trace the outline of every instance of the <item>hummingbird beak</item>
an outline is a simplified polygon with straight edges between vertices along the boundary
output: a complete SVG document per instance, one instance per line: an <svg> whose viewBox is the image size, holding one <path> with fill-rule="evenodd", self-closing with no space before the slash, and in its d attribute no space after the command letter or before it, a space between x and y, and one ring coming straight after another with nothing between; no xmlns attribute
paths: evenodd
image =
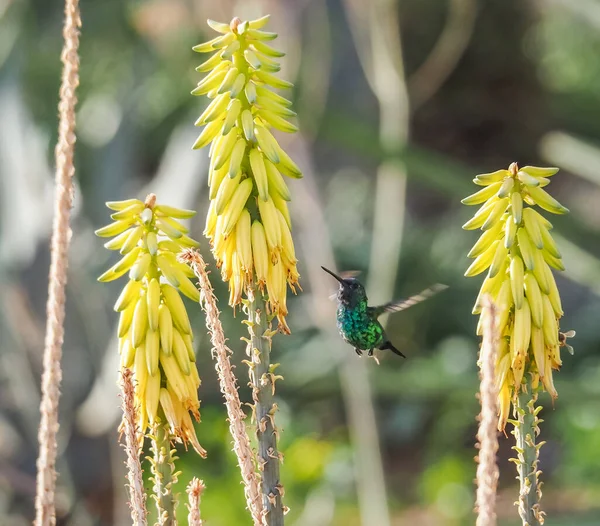
<svg viewBox="0 0 600 526"><path fill-rule="evenodd" d="M346 285L345 280L334 273L330 270L322 266L321 267L322 269L329 274L339 281L342 286L344 286Z"/></svg>

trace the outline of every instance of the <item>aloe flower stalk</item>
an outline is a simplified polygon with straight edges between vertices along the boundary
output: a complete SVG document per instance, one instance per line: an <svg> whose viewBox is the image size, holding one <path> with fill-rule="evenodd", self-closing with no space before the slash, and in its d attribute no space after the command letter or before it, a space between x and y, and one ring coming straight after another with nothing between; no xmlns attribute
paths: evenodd
<svg viewBox="0 0 600 526"><path fill-rule="evenodd" d="M206 316L206 325L210 333L213 346L212 355L216 362L216 368L227 411L230 431L233 441L233 450L237 457L244 486L247 506L255 524L261 525L263 516L263 506L259 480L255 462L255 457L246 428L245 419L237 386L237 381L230 359L231 350L227 345L221 322L216 298L206 270L206 265L200 253L192 249L187 249L178 256L179 260L188 264L197 276L200 288L201 304Z"/></svg>
<svg viewBox="0 0 600 526"><path fill-rule="evenodd" d="M193 147L200 148L210 145L210 162L208 179L211 200L204 233L209 240L223 279L229 282L229 302L232 307L242 304L246 314L249 333L247 352L253 395L259 448L257 465L262 474L263 514L267 525L282 525L286 509L282 502L283 488L279 479L280 455L277 448L276 407L274 396L276 376L270 363L271 338L275 332L271 328L271 319L277 318L279 331L285 334L290 332L286 319L288 285L295 293L299 278L291 229L291 221L287 203L292 197L285 178L302 178L301 170L281 147L273 134L274 130L292 134L298 128L288 120L296 115L290 108L291 102L273 90L293 87L290 83L273 75L281 68L276 60L284 54L267 44L278 36L262 29L270 17L266 17L246 22L234 17L230 24L207 21L219 36L194 48L198 53L213 53L196 71L208 73L193 91L192 95L205 95L212 100L195 124L205 126Z"/></svg>
<svg viewBox="0 0 600 526"><path fill-rule="evenodd" d="M153 483L154 494L152 496L155 501L157 510L157 525L162 526L175 526L177 522L176 512L178 504L178 495L174 493L173 488L178 481L179 472L176 471L175 462L178 458L175 450L171 448L172 431L166 418L162 415L162 419L153 426L151 437L153 457L149 458L152 475L150 479Z"/></svg>
<svg viewBox="0 0 600 526"><path fill-rule="evenodd" d="M495 371L496 383L499 393L499 430L504 431L512 401L515 413L516 461L521 483L519 510L524 525L543 524L543 515L538 505L541 494L537 466L540 444L535 443L539 432L537 416L542 407L535 407L538 391L546 390L554 400L558 396L553 380L553 371L561 367L560 347L565 346L565 335L559 332L559 320L563 313L560 297L551 268L564 271L560 253L551 234L552 224L533 207L537 206L553 214L564 214L569 211L544 190L559 169L528 166L521 168L513 162L508 169L476 176L474 182L484 188L464 199L463 204L481 206L472 219L462 226L467 230L481 229L483 233L468 254L474 261L464 275L470 277L488 271L473 310L473 314L481 314L482 298L489 293L498 309L497 327L500 337ZM482 319L476 329L479 336L482 332Z"/></svg>

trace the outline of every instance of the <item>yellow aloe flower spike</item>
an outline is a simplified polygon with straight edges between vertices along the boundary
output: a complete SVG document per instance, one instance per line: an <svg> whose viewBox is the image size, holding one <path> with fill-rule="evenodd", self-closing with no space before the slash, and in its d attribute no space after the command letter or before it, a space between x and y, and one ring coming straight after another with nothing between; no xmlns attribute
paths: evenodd
<svg viewBox="0 0 600 526"><path fill-rule="evenodd" d="M193 49L200 53L213 53L197 70L207 74L191 94L207 96L211 101L195 124L204 126L193 148L209 147L210 162L208 178L210 203L204 233L209 240L223 280L229 283L229 304L235 308L240 304L247 317L244 321L249 332L246 351L254 402L253 409L258 444L256 462L261 472L262 513L269 524L283 524L283 516L287 509L282 502L284 490L279 473L278 430L276 426L275 381L282 377L273 373L276 366L270 364L271 338L276 332L270 326L276 316L279 332L291 333L286 321L288 285L295 294L299 279L288 206L292 193L284 178L302 178L301 170L280 145L277 138L280 132L291 133L297 131L290 101L273 90L291 88L292 84L275 76L280 68L277 58L284 55L267 44L278 36L262 29L268 21L268 16L246 22L234 17L230 24L207 21L219 36Z"/></svg>
<svg viewBox="0 0 600 526"><path fill-rule="evenodd" d="M507 169L475 176L474 183L484 188L461 201L467 205L481 205L473 218L462 226L467 230L481 229L483 233L467 256L475 259L464 274L469 277L488 271L472 313L480 315L482 298L489 294L497 309L497 327L501 339L496 359L495 372L499 412L498 429L504 432L512 403L514 416L515 458L521 489L518 501L518 510L524 524L543 524L543 513L540 507L541 489L538 466L539 450L543 442L536 444L540 421L538 417L541 406L536 407L538 391L546 390L554 400L558 396L553 379L553 371L561 367L560 347L564 346L572 353L572 348L566 344L566 338L574 335L573 331L559 333L559 320L563 313L559 294L551 268L564 270L559 252L551 234L552 224L536 210L536 206L550 213L565 214L568 210L543 189L558 169L527 166L521 168L513 162ZM482 325L481 317L476 334L481 335Z"/></svg>
<svg viewBox="0 0 600 526"><path fill-rule="evenodd" d="M468 256L475 259L464 275L471 276L488 271L479 296L489 292L498 307L501 333L506 340L510 359L498 355L497 375L504 380L498 386L500 393L500 407L504 408L508 399L514 399L522 387L522 383L528 374L555 398L557 394L553 384L552 371L560 368L559 343L559 320L563 313L559 295L551 268L562 270L561 256L551 235L552 224L535 209L536 205L546 211L563 215L569 211L542 188L559 169L527 166L521 168L513 162L507 170L478 175L473 180L484 189L462 200L465 205L482 205L475 216L462 227L469 230L480 228L483 232ZM508 416L508 410L502 409L498 428L503 430ZM478 298L474 310L475 315L481 312Z"/></svg>
<svg viewBox="0 0 600 526"><path fill-rule="evenodd" d="M281 68L275 59L284 55L266 43L278 35L262 30L268 16L255 21L243 22L235 17L229 25L209 20L209 25L221 35L193 49L200 53L214 53L196 69L206 75L191 94L207 96L212 100L195 124L204 126L193 148L210 147L209 185L211 202L205 229L223 278L230 283L230 305L235 306L242 302L242 293L247 293L248 287L256 283L262 291L267 291L269 310L278 317L280 331L290 333L285 318L287 314L286 299L288 285L295 292L299 279L289 220L288 201L292 198L284 177L299 178L303 175L298 167L280 146L275 136L277 132L294 133L297 126L288 120L296 115L290 108L291 102L273 90L293 87L290 83L273 75Z"/></svg>
<svg viewBox="0 0 600 526"><path fill-rule="evenodd" d="M106 203L114 212L111 216L114 222L96 231L99 237L115 237L104 246L112 250L118 250L123 258L97 279L104 282L115 280L128 273L129 279L113 307L120 315L118 332L121 368L133 370L135 383L135 404L139 407L138 424L142 435L159 420L166 418L172 436L193 447L203 457L207 454L198 442L190 420L189 412L199 421L199 408L198 389L200 381L194 362L194 357L184 340L191 342L193 337L186 309L179 293L199 302L199 291L189 278L192 274L188 266L178 261L176 256L182 250L199 244L186 235L188 230L179 220L193 217L196 212L157 204L155 195L150 193L144 202L134 199Z"/></svg>

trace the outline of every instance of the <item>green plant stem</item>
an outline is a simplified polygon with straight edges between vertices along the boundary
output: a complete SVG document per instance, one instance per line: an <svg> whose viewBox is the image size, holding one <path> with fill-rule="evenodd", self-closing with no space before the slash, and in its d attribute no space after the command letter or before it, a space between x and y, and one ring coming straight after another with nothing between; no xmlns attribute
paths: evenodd
<svg viewBox="0 0 600 526"><path fill-rule="evenodd" d="M167 423L160 423L154 426L152 441L152 448L154 456L150 461L151 462L154 484L154 496L156 503L158 514L157 524L161 526L177 526L176 514L177 500L176 496L173 492L173 486L177 481L177 475L174 464L175 459L174 450L171 450L169 427ZM161 415L161 422L167 422L163 415Z"/></svg>
<svg viewBox="0 0 600 526"><path fill-rule="evenodd" d="M518 505L519 514L522 520L523 526L535 526L544 524L543 513L540 508L541 490L538 467L539 455L539 450L543 443L536 444L536 438L539 433L538 425L541 421L536 417L541 407L536 408L537 395L533 391L530 380L517 397L515 428L513 432L516 440L515 449L517 453L516 462L520 485Z"/></svg>
<svg viewBox="0 0 600 526"><path fill-rule="evenodd" d="M280 457L277 447L277 429L275 425L274 418L277 407L274 402L275 382L278 377L273 373L275 366L270 365L271 337L272 333L270 323L267 318L266 302L261 292L257 290L249 290L247 307L248 311L248 319L247 323L250 336L248 348L250 373L250 379L252 383L258 445L258 466L262 474L261 487L266 524L270 526L284 526L284 510L282 501L283 487L280 482Z"/></svg>

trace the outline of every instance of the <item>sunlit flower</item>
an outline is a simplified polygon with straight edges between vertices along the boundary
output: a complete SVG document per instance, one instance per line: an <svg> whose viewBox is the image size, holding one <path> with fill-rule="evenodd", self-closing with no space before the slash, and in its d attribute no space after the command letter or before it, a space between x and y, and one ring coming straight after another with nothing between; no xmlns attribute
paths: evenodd
<svg viewBox="0 0 600 526"><path fill-rule="evenodd" d="M560 253L551 234L552 224L534 209L534 205L554 214L564 214L569 211L543 189L550 183L549 178L558 172L558 168L520 167L514 162L508 169L476 176L473 182L485 188L461 201L468 205L482 205L473 218L462 227L467 230L481 229L483 233L468 254L474 261L464 275L469 277L488 271L472 313L481 314L481 300L486 293L491 295L498 308L498 325L501 336L496 365L496 373L500 409L499 428L503 430L508 417L511 402L518 393L527 374L531 374L534 388L541 382L542 386L555 399L558 395L553 382L553 369L560 369L561 363L558 319L563 315L560 297L551 268L564 271ZM482 334L480 321L477 334Z"/></svg>
<svg viewBox="0 0 600 526"><path fill-rule="evenodd" d="M199 402L197 392L200 382L195 362L192 330L180 292L195 302L199 302L199 291L189 278L194 276L188 266L177 261L176 256L182 249L197 246L197 242L187 236L188 229L177 220L191 218L196 212L157 204L155 195L150 194L145 202L135 199L107 203L108 208L116 212L110 216L114 222L96 231L99 237L114 237L104 245L107 249L120 251L123 258L97 279L102 282L112 281L128 273L129 279L113 307L120 315L118 330L121 367L133 369L135 382L135 400L138 407L139 427L142 433L164 415L170 425L172 435L180 438L185 444L189 442L200 455L206 455L196 437L189 413L199 420Z"/></svg>
<svg viewBox="0 0 600 526"><path fill-rule="evenodd" d="M239 305L248 286L255 283L268 294L270 310L278 317L280 330L290 332L285 320L287 314L286 297L288 284L294 292L299 278L291 232L291 223L287 202L292 198L284 177L301 178L302 172L281 147L272 133L273 129L289 133L297 131L297 127L286 119L296 116L290 108L291 102L274 92L272 88L290 88L292 84L273 75L281 68L275 59L284 55L266 43L276 38L277 34L261 30L268 20L268 16L257 20L243 22L235 17L229 25L208 20L209 25L221 35L208 42L194 47L195 52L214 54L196 69L208 74L191 93L195 95L205 95L212 100L195 124L205 126L193 148L201 148L210 144L209 184L211 201L204 233L209 239L223 279L229 281L230 305Z"/></svg>

